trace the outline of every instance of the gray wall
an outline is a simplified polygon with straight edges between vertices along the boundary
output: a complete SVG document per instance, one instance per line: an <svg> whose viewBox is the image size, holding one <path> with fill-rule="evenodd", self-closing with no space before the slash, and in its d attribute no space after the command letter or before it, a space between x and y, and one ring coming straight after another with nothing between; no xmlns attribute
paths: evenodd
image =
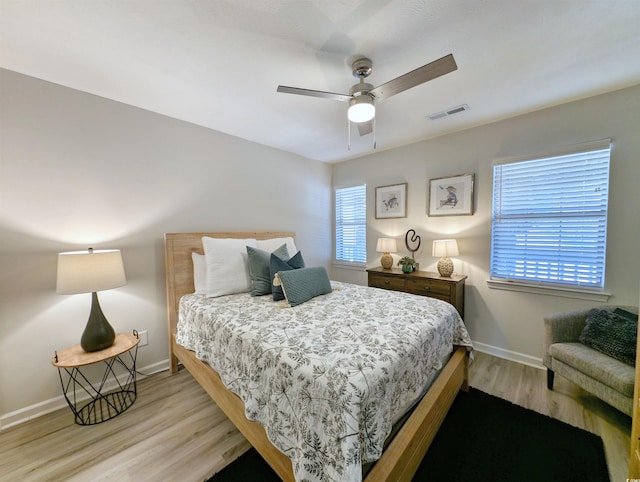
<svg viewBox="0 0 640 482"><path fill-rule="evenodd" d="M541 357L543 330L542 318L546 313L589 306L594 306L594 302L537 294L501 291L487 288L486 281L489 277L491 222L492 166L496 159L532 155L543 151L606 138L612 138L610 189L605 289L611 293L610 303L637 305L640 270L639 242L640 236L640 85L630 88L542 110L510 119L371 155L333 166L333 185L342 187L362 183L367 183L368 221L367 240L369 266L379 266L380 253L375 252L377 237L397 237L401 256L409 253L404 246L404 234L412 227L422 236L422 249L417 255L422 270L435 271L437 259L431 257L431 241L455 236L459 242L460 256L454 259L455 271L467 275L465 320L473 339L482 350L536 365ZM476 210L473 216L427 217L426 212L429 179L449 176L474 172ZM374 206L375 187L408 181L408 217L401 219L375 219ZM366 284L366 273L333 267L333 279Z"/></svg>
<svg viewBox="0 0 640 482"><path fill-rule="evenodd" d="M148 330L149 345L139 349L138 366L149 370L165 366L168 359L164 275L163 240L164 232L197 231L296 230L300 247L308 264L329 266L331 255L331 166L249 142L200 127L5 70L0 70L0 417L62 395L56 370L50 363L53 352L79 342L90 309L90 294L67 296L55 294L57 252L94 248L121 248L128 282L125 287L99 293L101 306L116 331ZM4 416L5 425L21 415Z"/></svg>
<svg viewBox="0 0 640 482"><path fill-rule="evenodd" d="M424 242L417 256L423 270L435 270L436 260L430 256L431 240L456 236L462 254L454 260L457 272L467 274L466 323L478 348L535 365L541 355L543 314L595 304L589 301L488 289L492 163L499 158L523 155L609 137L613 139L606 289L612 293L611 303L638 305L640 258L637 253L640 227L640 86L575 102L331 166L261 146L200 127L0 69L0 399L0 427L62 403L58 377L50 362L53 352L78 342L88 315L91 295L55 295L57 252L88 248L121 248L129 284L100 294L101 306L117 331L148 330L149 346L139 349L139 368L150 370L166 367L167 345L164 282L163 232L214 230L293 230L309 264L330 266L332 241L332 187L368 183L368 265L379 265L375 244L378 236L398 236L402 256L404 232L414 227ZM475 172L475 215L432 219L426 216L427 179ZM408 218L375 220L374 187L408 181ZM366 273L332 267L332 278L366 285Z"/></svg>

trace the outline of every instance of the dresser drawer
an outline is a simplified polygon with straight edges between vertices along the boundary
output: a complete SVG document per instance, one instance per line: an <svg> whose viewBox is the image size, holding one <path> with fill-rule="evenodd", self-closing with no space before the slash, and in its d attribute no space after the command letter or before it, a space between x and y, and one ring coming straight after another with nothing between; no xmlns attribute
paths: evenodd
<svg viewBox="0 0 640 482"><path fill-rule="evenodd" d="M381 288L389 290L401 291L405 291L405 280L401 278L388 276L374 275L369 275L369 286L374 287Z"/></svg>
<svg viewBox="0 0 640 482"><path fill-rule="evenodd" d="M376 267L368 269L368 285L372 287L404 292L439 299L448 302L456 308L461 317L464 317L464 292L466 275L453 275L449 277L442 277L437 273L419 271L410 273L404 273L398 269L385 269Z"/></svg>
<svg viewBox="0 0 640 482"><path fill-rule="evenodd" d="M434 280L421 278L417 279L406 279L406 291L413 294L423 295L431 297L444 299L446 301L450 301L451 295L451 284Z"/></svg>

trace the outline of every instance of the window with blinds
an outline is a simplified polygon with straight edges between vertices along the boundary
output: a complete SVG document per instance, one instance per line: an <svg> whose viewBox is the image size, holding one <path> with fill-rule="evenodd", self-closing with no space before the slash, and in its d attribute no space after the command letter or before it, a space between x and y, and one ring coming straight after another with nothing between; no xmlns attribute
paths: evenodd
<svg viewBox="0 0 640 482"><path fill-rule="evenodd" d="M610 141L591 144L588 150L555 156L494 166L491 268L491 279L597 289L604 290L609 175L610 153Z"/></svg>
<svg viewBox="0 0 640 482"><path fill-rule="evenodd" d="M335 189L335 206L336 252L335 259L337 263L358 266L365 266L366 262L366 185L362 185L345 188Z"/></svg>

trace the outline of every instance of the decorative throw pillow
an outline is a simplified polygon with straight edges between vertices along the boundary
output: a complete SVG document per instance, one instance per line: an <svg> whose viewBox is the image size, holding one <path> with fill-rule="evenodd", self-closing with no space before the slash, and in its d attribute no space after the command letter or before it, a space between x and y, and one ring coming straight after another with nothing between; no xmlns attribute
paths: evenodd
<svg viewBox="0 0 640 482"><path fill-rule="evenodd" d="M580 342L614 358L633 366L635 366L637 333L638 324L637 320L631 320L619 315L614 312L596 308L592 308L587 315L585 328L579 338Z"/></svg>
<svg viewBox="0 0 640 482"><path fill-rule="evenodd" d="M638 314L635 314L625 310L621 308L614 308L614 313L632 321L638 321Z"/></svg>
<svg viewBox="0 0 640 482"><path fill-rule="evenodd" d="M202 237L207 269L207 297L214 297L250 291L250 278L246 246L256 247L256 239L239 239Z"/></svg>
<svg viewBox="0 0 640 482"><path fill-rule="evenodd" d="M275 274L281 271L286 271L300 269L306 267L301 253L299 250L295 255L288 260L283 260L272 254L270 258L270 272L271 280L275 279ZM277 301L285 299L284 295L280 286L276 286L272 286L273 300Z"/></svg>
<svg viewBox="0 0 640 482"><path fill-rule="evenodd" d="M272 293L272 280L270 270L270 258L272 254L283 260L290 259L286 243L282 245L273 251L273 253L249 246L246 247L248 258L251 281L251 296L259 296Z"/></svg>
<svg viewBox="0 0 640 482"><path fill-rule="evenodd" d="M315 297L332 292L331 284L327 273L325 267L314 267L287 271L281 271L276 274L274 284L280 284L288 304L291 307L299 305Z"/></svg>
<svg viewBox="0 0 640 482"><path fill-rule="evenodd" d="M194 282L195 294L206 294L207 289L207 285L206 268L205 256L197 253L192 253L193 268L194 274Z"/></svg>

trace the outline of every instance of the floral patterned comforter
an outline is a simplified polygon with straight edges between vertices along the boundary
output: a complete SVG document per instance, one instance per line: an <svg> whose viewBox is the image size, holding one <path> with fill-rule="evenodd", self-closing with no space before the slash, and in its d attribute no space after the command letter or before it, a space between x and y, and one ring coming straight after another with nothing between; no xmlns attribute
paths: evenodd
<svg viewBox="0 0 640 482"><path fill-rule="evenodd" d="M358 481L362 479L361 464L379 459L394 417L420 395L428 378L441 368L441 362L456 344L471 347L471 340L456 310L449 304L435 299L332 281L334 291L292 308L286 308L268 296L252 297L247 293L208 299L201 295L186 295L181 299L177 337L178 343L195 352L198 358L210 364L221 376L223 383L244 401L246 417L263 425L271 442L291 459L296 481Z"/></svg>

